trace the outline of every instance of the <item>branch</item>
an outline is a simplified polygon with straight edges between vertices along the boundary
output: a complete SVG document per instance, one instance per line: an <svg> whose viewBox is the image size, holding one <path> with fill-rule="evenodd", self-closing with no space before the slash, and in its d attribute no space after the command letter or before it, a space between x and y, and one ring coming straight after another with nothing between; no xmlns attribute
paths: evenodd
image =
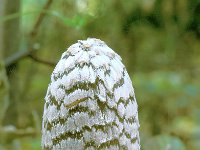
<svg viewBox="0 0 200 150"><path fill-rule="evenodd" d="M7 139L11 139L9 140L16 138L27 136L33 136L37 135L37 132L35 131L36 130L30 127L25 129L17 129L13 126L3 126L5 127L0 127L0 133L3 138L3 140Z"/></svg>
<svg viewBox="0 0 200 150"><path fill-rule="evenodd" d="M32 54L30 54L29 57L35 61L40 63L45 64L50 66L55 67L56 63L45 60L42 59L37 57L38 56L36 56Z"/></svg>
<svg viewBox="0 0 200 150"><path fill-rule="evenodd" d="M35 23L33 29L30 34L32 36L30 37L35 37L37 35L37 31L45 16L45 15L44 11L47 10L48 10L48 9L52 3L53 0L48 0L44 6L43 9L44 10L40 12L42 13L40 13L38 18Z"/></svg>
<svg viewBox="0 0 200 150"><path fill-rule="evenodd" d="M31 53L35 50L31 50L33 51L30 50L28 51L20 51L5 59L5 65L6 67L10 66L10 65L15 63L20 60L26 57Z"/></svg>
<svg viewBox="0 0 200 150"><path fill-rule="evenodd" d="M7 67L17 62L17 61L21 61L20 60L28 57L35 61L43 64L48 65L52 67L55 67L56 63L55 62L51 62L46 60L44 60L40 58L39 58L33 54L36 50L37 49L33 49L33 50L24 51L20 51L9 57L5 60L5 66Z"/></svg>
<svg viewBox="0 0 200 150"><path fill-rule="evenodd" d="M33 56L33 53L37 50L35 49L34 49L30 47L29 46L28 50L24 51L20 51L7 58L6 58L5 62L5 66L7 67L11 65L12 64L13 64L26 57L29 57L38 62L49 65L50 66L55 66L56 63L50 62L40 59L35 56ZM43 10L39 15L38 19L37 19L31 32L30 33L30 38L34 38L37 34L38 29L42 22L45 16L45 10L47 10L50 6L52 4L53 0L47 0L46 4L44 5Z"/></svg>

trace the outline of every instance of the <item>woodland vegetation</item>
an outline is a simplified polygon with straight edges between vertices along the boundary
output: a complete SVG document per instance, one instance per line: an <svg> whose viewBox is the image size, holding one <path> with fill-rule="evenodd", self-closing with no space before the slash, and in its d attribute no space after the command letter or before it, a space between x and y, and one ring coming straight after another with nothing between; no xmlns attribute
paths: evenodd
<svg viewBox="0 0 200 150"><path fill-rule="evenodd" d="M57 1L51 0L1 0L0 3L0 150L10 149L21 150L36 150L41 149L41 123L44 103L44 99L52 71L62 54L70 45L88 37L93 37L98 38L104 41L121 56L132 79L135 90L139 111L141 147L145 150L185 150L187 149L196 150L200 149L200 69L200 0L66 0L61 0Z"/></svg>

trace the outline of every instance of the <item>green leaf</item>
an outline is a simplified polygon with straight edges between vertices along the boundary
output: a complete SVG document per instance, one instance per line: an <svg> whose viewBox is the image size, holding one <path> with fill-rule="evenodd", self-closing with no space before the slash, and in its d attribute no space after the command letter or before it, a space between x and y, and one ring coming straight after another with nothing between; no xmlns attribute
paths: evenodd
<svg viewBox="0 0 200 150"><path fill-rule="evenodd" d="M55 17L64 24L72 27L79 28L83 26L83 24L84 26L87 20L87 16L85 16L75 15L75 16L71 18L67 17L56 11L44 10L36 10L31 12L26 12L20 13L22 12L15 13L8 15L5 16L0 18L0 23L7 22L5 21L11 20L17 18L21 16L24 16L34 14L41 13L41 12L51 16L54 16Z"/></svg>
<svg viewBox="0 0 200 150"><path fill-rule="evenodd" d="M150 139L145 143L144 144L144 150L185 150L185 147L182 141L178 138L173 136L167 135L159 135L155 136Z"/></svg>

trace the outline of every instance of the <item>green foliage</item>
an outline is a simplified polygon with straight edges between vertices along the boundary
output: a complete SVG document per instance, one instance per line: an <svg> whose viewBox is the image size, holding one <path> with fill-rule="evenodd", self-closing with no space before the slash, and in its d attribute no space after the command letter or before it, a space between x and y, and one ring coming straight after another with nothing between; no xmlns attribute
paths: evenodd
<svg viewBox="0 0 200 150"><path fill-rule="evenodd" d="M28 149L33 150L40 150L41 148L41 138L36 138L32 139L34 138L31 138L23 140L23 143L22 148L26 150L30 150Z"/></svg>
<svg viewBox="0 0 200 150"><path fill-rule="evenodd" d="M171 136L161 135L157 135L159 136L152 137L148 142L145 146L144 144L144 150L149 150L147 149L152 150L184 150L186 149L184 145L181 141L181 140L175 137Z"/></svg>
<svg viewBox="0 0 200 150"><path fill-rule="evenodd" d="M148 147L152 147L152 149L156 149L155 147L161 147L157 149L165 149L164 144L167 144L165 140L169 141L174 141L174 137L168 136L163 139L162 135L169 134L175 135L178 140L175 144L179 147L170 148L172 149L176 149L178 150L188 146L197 149L197 143L194 142L200 134L199 125L200 127L199 118L199 108L194 105L200 105L199 101L200 94L200 86L197 81L197 79L193 79L194 81L189 80L187 75L180 74L173 72L161 72L156 72L143 74L141 73L136 73L133 77L133 82L136 89L136 96L139 103L139 116L141 125L142 139L142 145L147 148ZM186 141L194 144L185 144ZM158 136L155 139L155 135L160 135ZM163 143L160 141L164 140Z"/></svg>
<svg viewBox="0 0 200 150"><path fill-rule="evenodd" d="M80 28L85 25L87 20L87 16L84 16L76 15L72 18L70 18L66 17L58 12L54 11L53 11L50 13L54 16L55 16L60 19L62 23L68 26L76 28Z"/></svg>

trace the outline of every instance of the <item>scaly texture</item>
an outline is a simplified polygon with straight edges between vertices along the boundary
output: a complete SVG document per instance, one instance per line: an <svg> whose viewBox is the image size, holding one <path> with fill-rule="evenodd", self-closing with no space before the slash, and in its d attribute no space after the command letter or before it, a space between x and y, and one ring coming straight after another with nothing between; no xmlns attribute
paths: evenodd
<svg viewBox="0 0 200 150"><path fill-rule="evenodd" d="M129 76L124 66L121 61L121 57L106 45L103 41L94 38L90 38L83 41L79 41L68 48L68 51L64 52L60 60L54 70L51 77L51 82L49 85L45 99L42 129L42 146L44 150L89 150L104 149L115 150L119 149L130 150L140 150L139 134L138 130L139 126L137 106L133 87Z"/></svg>

